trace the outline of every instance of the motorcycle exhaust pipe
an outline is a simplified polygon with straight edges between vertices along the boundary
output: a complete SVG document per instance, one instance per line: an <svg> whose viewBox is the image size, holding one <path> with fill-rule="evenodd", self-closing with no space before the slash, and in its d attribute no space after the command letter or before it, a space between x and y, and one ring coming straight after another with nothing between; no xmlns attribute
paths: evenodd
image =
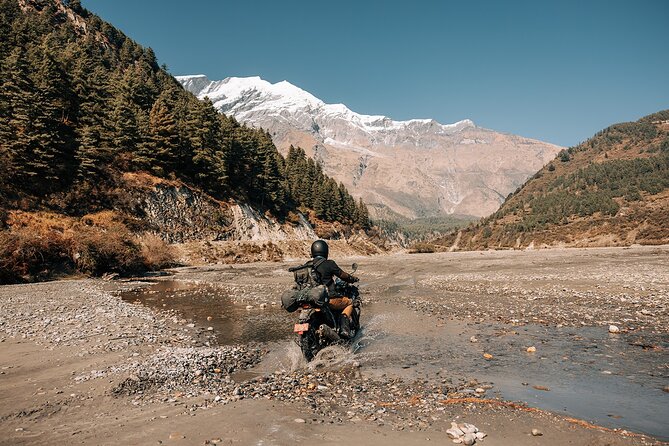
<svg viewBox="0 0 669 446"><path fill-rule="evenodd" d="M324 324L322 324L319 328L320 337L321 336L327 338L329 341L334 342L338 342L342 340L336 331L330 327Z"/></svg>

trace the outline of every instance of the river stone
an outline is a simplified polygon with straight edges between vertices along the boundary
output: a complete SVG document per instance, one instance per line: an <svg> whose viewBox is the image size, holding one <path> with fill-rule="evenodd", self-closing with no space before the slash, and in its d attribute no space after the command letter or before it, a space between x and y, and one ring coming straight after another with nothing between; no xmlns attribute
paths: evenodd
<svg viewBox="0 0 669 446"><path fill-rule="evenodd" d="M474 434L472 433L467 433L463 438L463 443L468 446L472 445L476 442L476 438Z"/></svg>
<svg viewBox="0 0 669 446"><path fill-rule="evenodd" d="M478 428L475 425L466 423L464 424L465 428L469 430L469 432L473 433L478 432ZM466 434L466 431L465 432Z"/></svg>
<svg viewBox="0 0 669 446"><path fill-rule="evenodd" d="M459 425L459 429L466 435L467 434L474 434L478 429L473 425L465 423Z"/></svg>
<svg viewBox="0 0 669 446"><path fill-rule="evenodd" d="M477 432L475 435L477 440L482 440L488 435L485 433L481 432Z"/></svg>
<svg viewBox="0 0 669 446"><path fill-rule="evenodd" d="M619 327L618 327L615 325L609 325L609 327L608 329L610 333L619 333L620 331Z"/></svg>
<svg viewBox="0 0 669 446"><path fill-rule="evenodd" d="M457 427L453 427L453 428L447 430L446 433L451 439L461 438L464 434L464 432L458 428Z"/></svg>
<svg viewBox="0 0 669 446"><path fill-rule="evenodd" d="M534 436L542 436L543 434L543 432L537 429L532 429L531 434Z"/></svg>
<svg viewBox="0 0 669 446"><path fill-rule="evenodd" d="M294 421L296 423L306 423L306 420L302 418L295 418Z"/></svg>

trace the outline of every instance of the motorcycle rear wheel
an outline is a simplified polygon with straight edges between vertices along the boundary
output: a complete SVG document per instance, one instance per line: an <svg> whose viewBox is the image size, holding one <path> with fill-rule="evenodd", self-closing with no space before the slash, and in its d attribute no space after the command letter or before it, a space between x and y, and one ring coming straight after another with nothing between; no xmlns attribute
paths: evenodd
<svg viewBox="0 0 669 446"><path fill-rule="evenodd" d="M311 329L300 336L300 346L302 353L306 360L308 362L312 360L318 352L318 345L315 333Z"/></svg>

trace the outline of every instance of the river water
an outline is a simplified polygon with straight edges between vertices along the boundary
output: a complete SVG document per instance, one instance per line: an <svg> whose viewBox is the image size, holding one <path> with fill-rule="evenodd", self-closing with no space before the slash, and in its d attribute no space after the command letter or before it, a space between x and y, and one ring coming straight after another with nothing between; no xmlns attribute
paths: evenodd
<svg viewBox="0 0 669 446"><path fill-rule="evenodd" d="M531 406L582 419L599 425L644 433L669 441L669 393L662 391L669 376L669 344L665 335L611 334L603 327L559 328L536 325L513 326L493 323L468 323L458 320L441 320L412 310L400 303L380 301L363 307L361 334L351 348L332 348L308 365L302 360L292 332L296 316L286 312L276 305L246 307L217 287L175 281L160 281L149 287L125 293L123 299L159 309L173 310L199 327L211 327L219 344L256 342L266 344L270 352L256 368L236 377L241 379L282 369L328 366L355 361L361 364L361 372L379 377L388 376L439 381L447 378L455 381L472 379L494 384L487 394L512 401L522 401ZM531 345L537 349L533 354L526 351ZM484 352L493 356L486 360Z"/></svg>

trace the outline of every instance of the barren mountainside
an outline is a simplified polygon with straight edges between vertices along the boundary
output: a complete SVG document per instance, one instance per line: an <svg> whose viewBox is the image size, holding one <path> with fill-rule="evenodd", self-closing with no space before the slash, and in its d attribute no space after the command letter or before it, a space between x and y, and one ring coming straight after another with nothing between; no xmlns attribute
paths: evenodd
<svg viewBox="0 0 669 446"><path fill-rule="evenodd" d="M212 82L204 75L176 76L185 88L201 98L209 97L217 109L248 125L268 130L279 150L285 153L290 145L299 146L322 163L325 172L344 184L352 194L364 198L374 217L391 217L396 214L409 218L451 215L487 216L497 209L506 196L555 156L561 148L547 143L478 127L469 119L445 126L431 119L396 121L384 116L369 116L355 113L342 104L327 104L305 91L285 81L272 84L257 77L243 78L232 77Z"/></svg>

